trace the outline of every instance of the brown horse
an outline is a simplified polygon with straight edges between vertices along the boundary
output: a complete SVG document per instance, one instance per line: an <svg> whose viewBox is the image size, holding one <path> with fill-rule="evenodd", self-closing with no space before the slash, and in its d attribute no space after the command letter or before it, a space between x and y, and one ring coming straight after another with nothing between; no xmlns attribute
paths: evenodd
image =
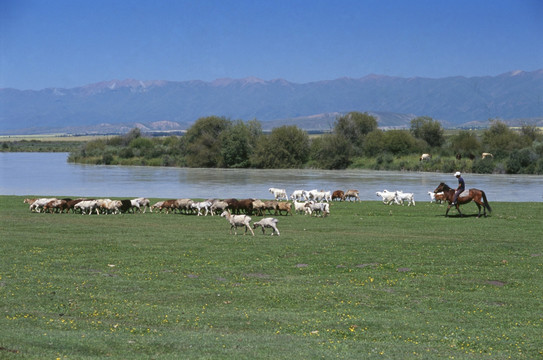
<svg viewBox="0 0 543 360"><path fill-rule="evenodd" d="M481 216L481 205L483 208L484 216L487 216L486 209L489 213L492 211L487 199L486 195L484 191L471 188L473 189L469 189L469 194L466 196L459 196L455 206L459 214L463 216L459 208L459 205L466 204L473 200L476 204L478 208L478 214L477 218ZM455 190L450 188L446 183L440 183L438 187L433 191L436 193L443 192L447 201L449 202L446 212L445 216L448 216L448 213L452 205Z"/></svg>

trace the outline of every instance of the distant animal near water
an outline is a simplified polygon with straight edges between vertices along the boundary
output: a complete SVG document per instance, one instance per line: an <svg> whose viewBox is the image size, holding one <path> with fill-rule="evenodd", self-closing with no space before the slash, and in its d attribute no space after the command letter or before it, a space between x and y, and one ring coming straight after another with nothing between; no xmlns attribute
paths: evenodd
<svg viewBox="0 0 543 360"><path fill-rule="evenodd" d="M482 159L489 158L493 158L493 154L485 152L484 154L483 152L481 157Z"/></svg>
<svg viewBox="0 0 543 360"><path fill-rule="evenodd" d="M422 154L419 160L420 161L426 160L430 160L432 158L431 154L425 153L423 154Z"/></svg>

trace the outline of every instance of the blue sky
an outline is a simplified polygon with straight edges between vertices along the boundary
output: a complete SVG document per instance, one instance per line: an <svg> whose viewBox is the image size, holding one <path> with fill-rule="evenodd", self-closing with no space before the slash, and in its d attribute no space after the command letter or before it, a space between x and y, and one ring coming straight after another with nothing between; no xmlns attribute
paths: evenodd
<svg viewBox="0 0 543 360"><path fill-rule="evenodd" d="M292 82L301 83L345 77L359 78L371 74L410 77L487 76L517 70L531 71L543 68L543 0L329 0L147 0L0 0L0 88L39 89L54 87L68 88L115 79L162 80L178 81L195 80L211 81L221 78L243 78L252 76L267 80L282 78Z"/></svg>

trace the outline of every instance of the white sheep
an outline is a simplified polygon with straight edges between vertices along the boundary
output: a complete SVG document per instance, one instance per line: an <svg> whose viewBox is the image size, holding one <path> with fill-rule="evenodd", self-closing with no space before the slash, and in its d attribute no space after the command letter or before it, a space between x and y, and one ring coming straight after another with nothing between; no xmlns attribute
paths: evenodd
<svg viewBox="0 0 543 360"><path fill-rule="evenodd" d="M240 226L245 226L245 234L247 233L247 229L249 229L253 236L255 235L250 225L251 217L250 217L246 215L231 215L229 211L227 210L226 210L222 212L221 217L225 217L230 223L231 225L230 231L230 235L233 227L235 230L235 235L237 235L237 227Z"/></svg>
<svg viewBox="0 0 543 360"><path fill-rule="evenodd" d="M262 229L262 233L265 234L265 228L268 227L273 229L271 235L273 236L275 232L280 237L280 233L276 225L278 221L276 218L267 217L269 218L264 218L259 221L254 223L253 228L255 229L260 226Z"/></svg>

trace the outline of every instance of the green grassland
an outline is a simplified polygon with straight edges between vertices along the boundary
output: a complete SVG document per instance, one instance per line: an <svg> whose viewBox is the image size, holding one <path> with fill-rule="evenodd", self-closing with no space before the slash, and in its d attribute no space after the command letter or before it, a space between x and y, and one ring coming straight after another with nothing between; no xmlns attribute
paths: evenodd
<svg viewBox="0 0 543 360"><path fill-rule="evenodd" d="M421 201L414 207L388 206L376 201L332 204L330 217L278 216L281 236L262 235L260 229L254 236L231 235L225 218L156 213L109 215L50 214L31 213L21 196L1 196L0 201L0 239L2 258L0 265L0 359L314 359L318 358L365 359L530 359L543 358L543 203L491 203L494 211L490 217L477 219L474 203L462 206L465 217L444 217L445 206Z"/></svg>
<svg viewBox="0 0 543 360"><path fill-rule="evenodd" d="M70 152L78 150L81 146L87 142L99 139L108 139L109 136L90 135L82 136L72 136L61 134L52 134L48 135L44 134L42 135L6 135L0 136L0 152Z"/></svg>

